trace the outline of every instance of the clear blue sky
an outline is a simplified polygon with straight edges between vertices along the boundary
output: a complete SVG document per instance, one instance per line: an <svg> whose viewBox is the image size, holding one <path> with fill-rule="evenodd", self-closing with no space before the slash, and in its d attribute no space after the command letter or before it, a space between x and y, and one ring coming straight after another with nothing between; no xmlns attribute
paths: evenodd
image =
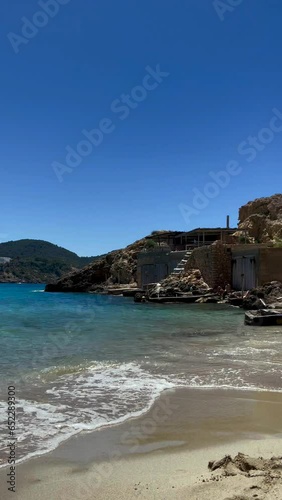
<svg viewBox="0 0 282 500"><path fill-rule="evenodd" d="M252 199L281 191L281 168L282 119L274 121L277 131L272 135L262 130L269 127L274 107L282 112L282 76L281 63L282 41L282 2L278 0L244 0L235 7L218 14L211 0L94 0L65 0L53 17L47 16L47 24L31 35L21 18L44 23L44 18L35 15L42 9L36 0L11 0L1 4L1 209L0 239L7 240L26 238L46 239L83 255L93 255L124 246L156 229L190 230L194 227L225 225L225 215L230 213L232 226L237 224L238 207ZM63 175L63 182L59 182L52 165L56 161L66 165L66 145L74 148L83 139L82 130L96 129L103 118L111 120L112 132L104 135L103 142L81 161L80 165ZM206 207L186 219L178 206L193 207L194 188L202 192L211 179L208 172L224 170L230 160L239 161L240 173L232 177L226 188L219 188L214 198L209 199ZM169 73L157 87L148 91L145 99L122 120L122 112L114 112L111 107L113 102L142 83L149 65L154 70L159 63L162 72ZM238 145L261 132L265 143L256 143L256 153L238 152ZM151 76L150 85L157 82Z"/></svg>

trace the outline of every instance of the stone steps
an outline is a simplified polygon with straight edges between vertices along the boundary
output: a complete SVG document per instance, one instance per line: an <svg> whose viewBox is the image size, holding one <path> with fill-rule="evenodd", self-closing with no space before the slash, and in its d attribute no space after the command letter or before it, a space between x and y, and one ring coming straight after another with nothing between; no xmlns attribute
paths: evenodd
<svg viewBox="0 0 282 500"><path fill-rule="evenodd" d="M185 271L185 267L187 263L192 252L193 251L187 251L184 257L178 264L174 269L171 274L171 275L176 276L180 275L181 273Z"/></svg>

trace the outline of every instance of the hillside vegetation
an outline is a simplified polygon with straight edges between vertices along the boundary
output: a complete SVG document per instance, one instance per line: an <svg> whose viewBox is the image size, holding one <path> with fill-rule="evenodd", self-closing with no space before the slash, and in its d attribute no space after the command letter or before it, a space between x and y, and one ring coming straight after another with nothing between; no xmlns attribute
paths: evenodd
<svg viewBox="0 0 282 500"><path fill-rule="evenodd" d="M22 240L5 242L0 244L0 257L8 257L12 259L9 263L0 264L0 282L20 282L40 283L53 282L59 279L65 274L82 268L100 257L80 257L75 253L46 241L29 239Z"/></svg>

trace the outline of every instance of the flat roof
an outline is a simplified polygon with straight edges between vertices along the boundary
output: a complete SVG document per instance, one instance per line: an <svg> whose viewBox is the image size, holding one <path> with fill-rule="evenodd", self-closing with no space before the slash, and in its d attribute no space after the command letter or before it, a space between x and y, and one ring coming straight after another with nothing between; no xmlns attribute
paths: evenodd
<svg viewBox="0 0 282 500"><path fill-rule="evenodd" d="M145 237L148 238L154 238L159 237L157 238L166 237L172 237L179 236L192 235L193 233L204 232L208 233L224 232L228 232L232 233L238 230L238 228L214 227L216 228L199 228L201 227L188 231L185 232L181 231L169 231L152 234Z"/></svg>
<svg viewBox="0 0 282 500"><path fill-rule="evenodd" d="M193 233L204 232L212 232L210 233L219 232L234 232L238 229L236 228L229 228L223 227L225 228L219 227L215 227L217 228L196 228L192 230L185 232L183 232L180 236L188 235Z"/></svg>
<svg viewBox="0 0 282 500"><path fill-rule="evenodd" d="M163 232L157 233L146 236L146 238L152 238L156 237L171 236L180 235L184 233L181 231L165 231Z"/></svg>

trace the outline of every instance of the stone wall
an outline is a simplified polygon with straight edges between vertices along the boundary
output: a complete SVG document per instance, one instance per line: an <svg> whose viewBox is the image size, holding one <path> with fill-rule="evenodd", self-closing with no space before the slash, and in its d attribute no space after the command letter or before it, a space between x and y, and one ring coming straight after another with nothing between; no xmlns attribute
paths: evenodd
<svg viewBox="0 0 282 500"><path fill-rule="evenodd" d="M185 268L188 271L194 269L199 269L204 280L209 286L213 286L213 275L212 271L213 267L211 246L204 246L194 250L191 255L189 259Z"/></svg>
<svg viewBox="0 0 282 500"><path fill-rule="evenodd" d="M259 254L259 263L258 284L262 285L270 281L282 281L282 248L261 248Z"/></svg>
<svg viewBox="0 0 282 500"><path fill-rule="evenodd" d="M229 246L225 245L220 242L216 242L215 244L198 248L193 251L188 261L186 268L187 270L194 269L199 269L205 282L211 287L220 286L224 286L226 282L231 284L232 276L231 252Z"/></svg>
<svg viewBox="0 0 282 500"><path fill-rule="evenodd" d="M232 280L232 261L231 250L230 246L224 245L218 242L214 245L212 245L213 263L213 280L214 286L219 286L224 287L226 283L231 284Z"/></svg>

